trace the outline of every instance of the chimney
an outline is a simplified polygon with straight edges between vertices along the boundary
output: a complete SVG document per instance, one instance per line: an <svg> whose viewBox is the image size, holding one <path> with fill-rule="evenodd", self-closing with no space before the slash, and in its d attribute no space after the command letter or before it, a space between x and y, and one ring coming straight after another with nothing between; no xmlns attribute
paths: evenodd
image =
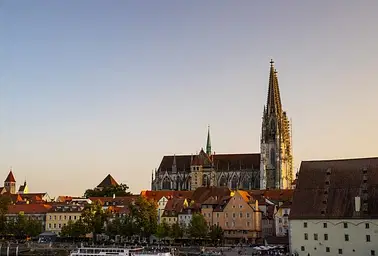
<svg viewBox="0 0 378 256"><path fill-rule="evenodd" d="M360 212L361 204L361 198L358 196L357 195L354 199L355 206L355 210L356 212Z"/></svg>

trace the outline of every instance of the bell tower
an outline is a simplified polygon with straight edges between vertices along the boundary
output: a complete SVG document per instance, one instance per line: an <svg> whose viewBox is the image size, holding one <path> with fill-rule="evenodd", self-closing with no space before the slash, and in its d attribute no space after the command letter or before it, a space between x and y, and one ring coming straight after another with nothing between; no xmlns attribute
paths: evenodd
<svg viewBox="0 0 378 256"><path fill-rule="evenodd" d="M260 189L286 189L291 188L291 184L293 180L293 160L291 146L291 138L290 123L285 111L282 110L282 106L278 81L277 72L274 66L274 61L271 59L270 66L269 81L267 103L264 107L262 122L261 145L260 180Z"/></svg>

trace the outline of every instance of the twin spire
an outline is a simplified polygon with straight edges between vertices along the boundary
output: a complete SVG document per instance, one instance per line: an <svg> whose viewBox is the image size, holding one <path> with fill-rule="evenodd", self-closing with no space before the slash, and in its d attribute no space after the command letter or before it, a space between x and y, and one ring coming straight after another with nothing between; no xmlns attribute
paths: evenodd
<svg viewBox="0 0 378 256"><path fill-rule="evenodd" d="M211 146L210 131L210 126L208 126L207 142L206 145L206 153L209 157L210 156L212 151L211 150Z"/></svg>

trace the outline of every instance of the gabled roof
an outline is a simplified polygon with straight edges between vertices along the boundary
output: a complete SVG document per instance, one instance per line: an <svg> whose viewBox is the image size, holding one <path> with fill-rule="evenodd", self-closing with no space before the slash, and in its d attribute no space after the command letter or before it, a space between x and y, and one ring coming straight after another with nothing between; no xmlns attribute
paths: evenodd
<svg viewBox="0 0 378 256"><path fill-rule="evenodd" d="M231 193L230 189L227 187L199 187L194 191L191 199L194 200L195 203L199 203L201 204L207 200L210 196L221 198L224 196L229 196Z"/></svg>
<svg viewBox="0 0 378 256"><path fill-rule="evenodd" d="M5 181L6 182L16 182L16 181L13 174L12 170L11 170L8 175Z"/></svg>
<svg viewBox="0 0 378 256"><path fill-rule="evenodd" d="M302 161L299 173L290 214L290 219L337 219L360 218L378 218L378 178L378 157L374 158L349 159L337 160L309 161ZM354 199L357 195L361 197L361 211L357 215L355 211L355 203ZM367 212L365 215L362 210L363 200L361 192L367 195ZM363 182L365 175L366 183Z"/></svg>
<svg viewBox="0 0 378 256"><path fill-rule="evenodd" d="M96 187L104 188L106 187L117 186L118 184L113 177L109 174L105 177L105 179Z"/></svg>

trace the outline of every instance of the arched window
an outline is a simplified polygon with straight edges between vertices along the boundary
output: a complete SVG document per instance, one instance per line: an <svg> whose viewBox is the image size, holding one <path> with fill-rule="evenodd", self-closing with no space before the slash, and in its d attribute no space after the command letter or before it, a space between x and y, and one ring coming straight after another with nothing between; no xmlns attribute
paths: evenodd
<svg viewBox="0 0 378 256"><path fill-rule="evenodd" d="M210 186L210 180L208 175L204 174L203 177L202 186L207 187L205 186Z"/></svg>
<svg viewBox="0 0 378 256"><path fill-rule="evenodd" d="M270 153L270 161L272 166L275 167L276 167L276 154L274 148L271 148Z"/></svg>
<svg viewBox="0 0 378 256"><path fill-rule="evenodd" d="M237 175L234 175L231 182L231 189L238 189L238 182L239 184L238 179Z"/></svg>
<svg viewBox="0 0 378 256"><path fill-rule="evenodd" d="M251 178L249 176L245 176L242 184L242 189L243 189L247 190L252 188L250 188L251 182Z"/></svg>
<svg viewBox="0 0 378 256"><path fill-rule="evenodd" d="M227 180L225 176L223 175L222 175L219 182L219 186L229 186L227 184Z"/></svg>
<svg viewBox="0 0 378 256"><path fill-rule="evenodd" d="M167 177L165 177L163 181L162 188L164 190L171 190L171 183L169 178Z"/></svg>

